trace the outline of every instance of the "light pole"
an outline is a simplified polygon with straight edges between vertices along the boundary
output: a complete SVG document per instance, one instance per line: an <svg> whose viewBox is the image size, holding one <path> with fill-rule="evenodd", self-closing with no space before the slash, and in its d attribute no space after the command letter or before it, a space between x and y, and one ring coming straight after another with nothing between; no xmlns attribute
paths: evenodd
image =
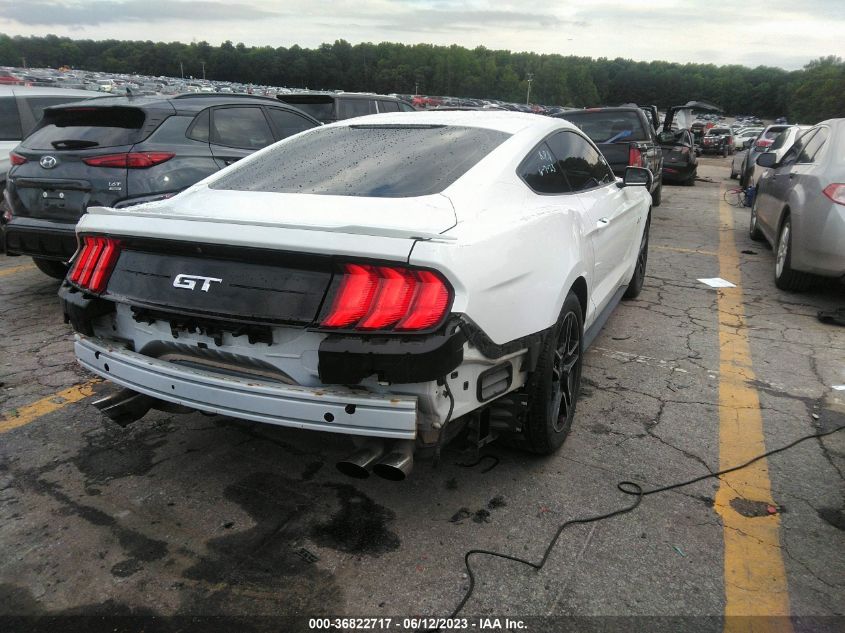
<svg viewBox="0 0 845 633"><path fill-rule="evenodd" d="M526 74L527 84L527 88L526 105L530 105L530 97L531 83L533 79L533 73L530 72Z"/></svg>
<svg viewBox="0 0 845 633"><path fill-rule="evenodd" d="M206 80L205 67L205 62L203 61L200 63L202 64L203 80Z"/></svg>

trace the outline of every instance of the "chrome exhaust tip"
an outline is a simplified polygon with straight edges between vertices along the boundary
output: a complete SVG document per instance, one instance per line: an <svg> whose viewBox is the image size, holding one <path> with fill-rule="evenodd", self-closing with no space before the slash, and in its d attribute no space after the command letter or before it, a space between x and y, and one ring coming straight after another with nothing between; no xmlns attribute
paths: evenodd
<svg viewBox="0 0 845 633"><path fill-rule="evenodd" d="M384 446L382 442L378 441L368 441L361 444L358 449L345 459L337 462L336 467L338 471L347 476L359 479L364 479L369 477L370 469L384 454Z"/></svg>
<svg viewBox="0 0 845 633"><path fill-rule="evenodd" d="M373 472L377 475L385 479L392 481L402 481L407 478L413 468L413 456L415 445L413 440L397 442L393 445L390 452L386 456L373 466Z"/></svg>
<svg viewBox="0 0 845 633"><path fill-rule="evenodd" d="M121 389L91 403L110 419L121 427L125 427L143 417L156 403L155 398L127 389Z"/></svg>

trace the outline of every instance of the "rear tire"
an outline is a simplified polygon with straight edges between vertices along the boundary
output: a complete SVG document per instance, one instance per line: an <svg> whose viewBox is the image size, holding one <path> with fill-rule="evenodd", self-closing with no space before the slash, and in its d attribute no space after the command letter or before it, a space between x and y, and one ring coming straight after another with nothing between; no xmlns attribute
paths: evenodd
<svg viewBox="0 0 845 633"><path fill-rule="evenodd" d="M750 214L749 233L750 240L751 239L759 242L764 240L765 238L758 225L757 210L757 204L758 198L756 194L755 195Z"/></svg>
<svg viewBox="0 0 845 633"><path fill-rule="evenodd" d="M812 280L812 275L794 270L791 266L792 247L791 242L792 235L791 226L791 220L788 215L784 220L779 234L775 254L775 285L780 289L788 291L799 292L805 290L810 284Z"/></svg>
<svg viewBox="0 0 845 633"><path fill-rule="evenodd" d="M623 296L626 299L632 299L637 297L641 293L646 273L650 222L647 218L637 257L634 273Z"/></svg>
<svg viewBox="0 0 845 633"><path fill-rule="evenodd" d="M570 291L566 298L558 321L546 337L537 365L526 386L528 398L528 415L523 429L524 449L534 453L544 455L551 454L561 446L569 433L574 416L580 385L583 350L583 317L580 303L576 295Z"/></svg>
<svg viewBox="0 0 845 633"><path fill-rule="evenodd" d="M49 276L55 279L62 280L66 277L69 267L64 263L60 261L33 257L33 261L40 271Z"/></svg>
<svg viewBox="0 0 845 633"><path fill-rule="evenodd" d="M660 205L662 197L662 190L663 182L661 177L660 181L657 187L652 194L652 206L655 207L661 206Z"/></svg>

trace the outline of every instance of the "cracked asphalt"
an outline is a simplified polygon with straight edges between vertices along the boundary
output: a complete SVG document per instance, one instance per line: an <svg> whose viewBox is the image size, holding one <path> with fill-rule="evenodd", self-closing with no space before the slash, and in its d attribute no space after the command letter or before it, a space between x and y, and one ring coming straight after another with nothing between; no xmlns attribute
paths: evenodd
<svg viewBox="0 0 845 633"><path fill-rule="evenodd" d="M447 616L469 584L462 561L467 548L484 548L538 560L559 524L569 519L608 512L632 501L615 489L619 480L633 480L650 489L720 469L720 398L721 368L720 328L732 327L719 307L719 292L696 280L720 276L720 238L732 230L742 279L743 336L747 338L754 377L746 386L758 395L765 448L771 450L802 436L845 424L845 377L845 328L818 322L816 312L845 306L845 289L837 283L819 283L807 294L788 294L774 288L772 250L747 238L748 209L729 208L733 227L720 222L722 191L731 185L728 159L702 159L697 187L664 187L663 205L653 210L648 275L641 297L621 304L586 355L581 396L571 435L559 453L543 459L495 444L485 450L498 459L463 468L457 447L448 447L438 467L423 461L405 483L346 479L333 466L351 448L343 438L241 422L217 416L153 413L124 430L105 421L86 398L56 407L0 435L0 615L169 615ZM791 616L826 618L832 632L845 624L845 432L803 443L766 461L772 501L732 495L730 509L714 507L719 482L714 478L645 499L634 512L605 521L567 528L541 572L503 560L476 558L477 586L464 614L508 616L606 616L678 617L672 631L722 630L729 593L725 564L754 567L754 560L726 560L726 511L765 521L773 513L780 518L775 556L782 557ZM74 361L70 328L62 322L56 296L57 285L23 259L0 256L0 411L5 422L16 419L30 404L92 379Z"/></svg>

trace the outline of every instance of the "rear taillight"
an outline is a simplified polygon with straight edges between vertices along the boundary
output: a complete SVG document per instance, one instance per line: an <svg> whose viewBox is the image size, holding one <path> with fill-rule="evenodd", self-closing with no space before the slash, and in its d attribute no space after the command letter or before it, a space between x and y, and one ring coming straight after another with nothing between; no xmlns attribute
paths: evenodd
<svg viewBox="0 0 845 633"><path fill-rule="evenodd" d="M772 139L761 139L757 141L756 140L755 146L758 148L763 149L767 148L773 144L774 140Z"/></svg>
<svg viewBox="0 0 845 633"><path fill-rule="evenodd" d="M13 152L10 155L11 166L12 165L14 166L23 164L27 162L27 158Z"/></svg>
<svg viewBox="0 0 845 633"><path fill-rule="evenodd" d="M629 150L628 165L635 167L643 167L644 163L642 154L641 150L633 146L629 146Z"/></svg>
<svg viewBox="0 0 845 633"><path fill-rule="evenodd" d="M92 157L83 159L84 163L91 166L115 168L120 168L139 169L148 168L160 164L169 160L176 155L168 152L133 152L131 153L112 154Z"/></svg>
<svg viewBox="0 0 845 633"><path fill-rule="evenodd" d="M68 279L74 284L84 289L97 294L102 293L106 288L109 277L119 256L120 250L120 243L112 238L97 236L85 236L83 240L83 248L79 253L69 273Z"/></svg>
<svg viewBox="0 0 845 633"><path fill-rule="evenodd" d="M845 205L845 183L832 183L825 188L823 192L827 197L835 203L842 205Z"/></svg>
<svg viewBox="0 0 845 633"><path fill-rule="evenodd" d="M414 270L400 267L351 264L343 265L343 271L337 294L328 313L320 322L321 327L367 331L383 331L387 330L401 332L427 330L441 323L448 311L451 299L451 291L444 279L436 272L425 270Z"/></svg>

